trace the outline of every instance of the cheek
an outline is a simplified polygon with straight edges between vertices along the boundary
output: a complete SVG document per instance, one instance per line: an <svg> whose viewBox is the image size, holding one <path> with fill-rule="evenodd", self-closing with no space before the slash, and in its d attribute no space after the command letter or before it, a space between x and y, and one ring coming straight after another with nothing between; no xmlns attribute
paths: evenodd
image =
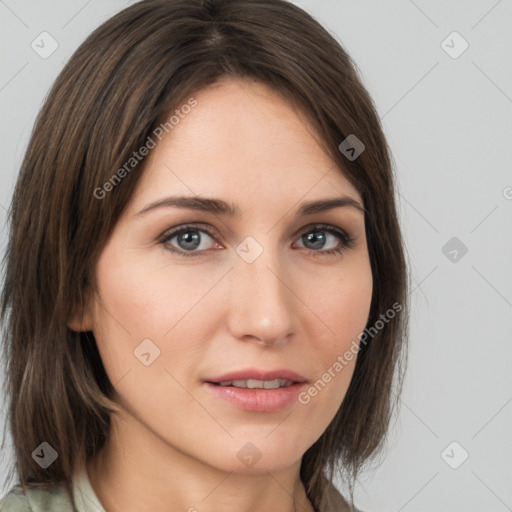
<svg viewBox="0 0 512 512"><path fill-rule="evenodd" d="M208 425L211 419L199 406L193 396L192 378L196 373L209 341L207 336L214 330L213 323L219 313L208 299L208 292L224 272L211 272L205 276L204 272L187 271L177 266L171 267L161 261L152 262L150 257L143 261L139 258L124 259L113 253L105 252L97 267L99 291L103 305L97 305L94 334L106 372L116 391L118 400L131 415L154 428L163 428L163 433L171 438L187 438L186 425L173 411L184 411Z"/></svg>
<svg viewBox="0 0 512 512"><path fill-rule="evenodd" d="M342 403L354 372L359 346L359 336L366 326L370 309L373 287L371 268L368 260L357 260L333 278L321 280L324 286L309 286L308 305L318 318L312 320L308 328L312 354L315 361L315 379L299 398L299 402L310 410L311 417L322 418L322 425L319 431L319 435L334 416Z"/></svg>
<svg viewBox="0 0 512 512"><path fill-rule="evenodd" d="M304 296L308 298L308 303L320 321L317 325L318 335L314 338L317 352L322 358L324 368L330 366L336 357L346 351L352 344L354 340L358 341L358 336L364 329L367 323L372 298L373 284L371 269L368 259L355 259L338 273L332 272L328 277L320 278L317 282L323 286L314 286L309 282L308 291L304 290Z"/></svg>
<svg viewBox="0 0 512 512"><path fill-rule="evenodd" d="M221 277L223 272L197 272L175 265L171 266L160 258L141 257L128 254L121 255L118 251L107 247L99 260L96 268L99 296L95 309L94 334L106 369L113 383L129 370L133 372L144 372L147 368L137 357L150 351L151 368L179 368L179 372L185 373L189 367L193 367L200 354L205 332L210 328L210 319L214 321L216 314L208 300L204 300L212 287ZM181 364L175 365L178 357ZM147 370L143 378L149 377Z"/></svg>

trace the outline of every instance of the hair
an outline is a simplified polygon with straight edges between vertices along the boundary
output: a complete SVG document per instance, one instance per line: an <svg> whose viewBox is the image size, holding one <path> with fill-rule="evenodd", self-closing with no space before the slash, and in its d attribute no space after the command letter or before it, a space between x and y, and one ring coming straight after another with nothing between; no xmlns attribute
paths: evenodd
<svg viewBox="0 0 512 512"><path fill-rule="evenodd" d="M170 113L192 95L224 78L253 80L269 86L308 117L323 148L359 192L365 208L365 227L374 286L367 326L372 327L393 304L401 305L401 312L386 321L381 329L360 345L353 377L339 410L323 434L304 454L299 475L314 506L318 507L337 473L353 484L360 469L380 452L396 405L395 383L402 387L407 326L407 271L402 237L397 218L394 175L390 152L374 105L358 74L357 66L335 38L310 15L286 0L144 0L119 12L91 33L69 60L54 83L38 115L22 164L9 211L10 231L5 261L5 280L2 291L0 317L4 325L5 392L8 402L8 423L13 442L15 470L24 491L29 484L43 486L64 483L71 495L71 480L76 468L98 451L109 437L110 415L117 410L115 391L104 369L92 332L75 332L66 325L71 316L81 312L96 285L94 272L96 260L141 177L146 162L142 161L100 200L94 195L132 155ZM30 454L45 440L58 452L58 458L45 470L36 463ZM363 142L366 149L355 159L347 159L337 147L351 133Z"/></svg>

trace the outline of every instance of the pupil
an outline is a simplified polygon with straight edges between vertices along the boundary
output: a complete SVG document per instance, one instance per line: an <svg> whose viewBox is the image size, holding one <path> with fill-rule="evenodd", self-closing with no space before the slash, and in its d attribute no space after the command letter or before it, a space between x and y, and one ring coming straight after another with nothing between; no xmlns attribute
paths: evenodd
<svg viewBox="0 0 512 512"><path fill-rule="evenodd" d="M312 232L306 235L303 235L306 237L306 241L309 242L313 242L314 246L314 248L318 249L322 248L325 242L325 235L320 231L316 231L318 232Z"/></svg>

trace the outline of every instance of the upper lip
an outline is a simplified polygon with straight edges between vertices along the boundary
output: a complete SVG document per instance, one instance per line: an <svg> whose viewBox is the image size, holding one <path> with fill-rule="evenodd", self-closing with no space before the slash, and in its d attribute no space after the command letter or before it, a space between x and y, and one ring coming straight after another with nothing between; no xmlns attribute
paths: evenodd
<svg viewBox="0 0 512 512"><path fill-rule="evenodd" d="M286 369L267 370L255 369L245 369L226 373L220 376L205 379L205 382L216 383L238 380L250 380L248 379L266 381L280 379L301 383L307 380L301 375L293 371Z"/></svg>

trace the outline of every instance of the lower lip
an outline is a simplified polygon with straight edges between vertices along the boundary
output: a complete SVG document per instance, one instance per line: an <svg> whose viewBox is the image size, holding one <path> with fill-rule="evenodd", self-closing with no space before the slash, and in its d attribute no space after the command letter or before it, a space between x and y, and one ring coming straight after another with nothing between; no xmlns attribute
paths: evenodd
<svg viewBox="0 0 512 512"><path fill-rule="evenodd" d="M234 406L243 410L254 412L263 412L270 413L279 411L296 402L301 391L306 385L306 383L295 383L289 386L276 389L259 389L237 388L229 386L219 386L205 381L205 386L218 397L225 400Z"/></svg>

